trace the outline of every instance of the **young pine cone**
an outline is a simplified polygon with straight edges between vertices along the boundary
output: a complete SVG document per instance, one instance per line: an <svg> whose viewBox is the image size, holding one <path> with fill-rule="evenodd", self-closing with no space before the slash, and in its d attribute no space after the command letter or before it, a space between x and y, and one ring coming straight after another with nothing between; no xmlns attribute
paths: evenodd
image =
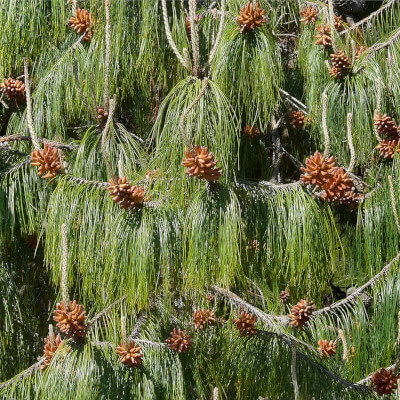
<svg viewBox="0 0 400 400"><path fill-rule="evenodd" d="M266 21L265 10L261 8L258 2L254 8L252 0L249 3L241 8L239 16L237 17L237 21L239 25L237 29L242 33L251 32L258 28L262 27Z"/></svg>
<svg viewBox="0 0 400 400"><path fill-rule="evenodd" d="M68 337L72 337L76 340L81 339L85 337L87 333L85 321L87 317L86 316L86 312L82 305L77 304L77 300L73 300L68 306L61 300L61 304L57 304L54 314L53 318L61 332L65 334Z"/></svg>
<svg viewBox="0 0 400 400"><path fill-rule="evenodd" d="M289 291L286 289L287 290L281 291L280 296L281 301L282 303L286 303L288 300L290 296Z"/></svg>
<svg viewBox="0 0 400 400"><path fill-rule="evenodd" d="M289 114L289 121L290 123L295 129L302 130L305 124L308 120L308 119L304 113L305 112L299 111L294 111Z"/></svg>
<svg viewBox="0 0 400 400"><path fill-rule="evenodd" d="M84 9L77 8L76 11L75 16L71 17L69 21L69 26L73 29L80 35L85 34L84 40L89 41L93 38L93 31L94 19L88 11Z"/></svg>
<svg viewBox="0 0 400 400"><path fill-rule="evenodd" d="M257 334L257 329L255 329L255 323L257 322L257 318L256 315L242 311L240 314L238 319L233 321L235 325L235 329L238 330L240 335L243 336L251 337L256 334Z"/></svg>
<svg viewBox="0 0 400 400"><path fill-rule="evenodd" d="M0 91L6 96L9 101L14 101L18 104L19 103L25 102L26 96L25 85L22 81L9 77L0 83Z"/></svg>
<svg viewBox="0 0 400 400"><path fill-rule="evenodd" d="M258 127L249 125L247 125L244 129L244 135L250 138L250 139L254 139L260 136L261 133Z"/></svg>
<svg viewBox="0 0 400 400"><path fill-rule="evenodd" d="M316 45L321 45L325 47L326 48L330 47L332 43L331 32L329 25L321 25L317 27L318 34L313 37L317 39L315 42Z"/></svg>
<svg viewBox="0 0 400 400"><path fill-rule="evenodd" d="M125 209L134 208L142 204L145 195L144 188L136 186L131 186L127 180L125 176L121 178L118 177L116 181L109 179L110 186L106 188L110 191L110 195L115 203L119 203L122 208Z"/></svg>
<svg viewBox="0 0 400 400"><path fill-rule="evenodd" d="M332 177L336 169L336 159L332 156L328 159L323 155L317 151L314 155L306 159L306 167L302 167L301 169L303 173L300 178L306 185L310 184L314 186L321 188L325 185L328 179Z"/></svg>
<svg viewBox="0 0 400 400"><path fill-rule="evenodd" d="M334 341L323 340L319 340L318 343L318 349L322 356L330 357L336 354L336 347L337 347Z"/></svg>
<svg viewBox="0 0 400 400"><path fill-rule="evenodd" d="M332 67L330 70L330 76L336 78L336 79L340 79L344 77L350 73L351 67L350 59L346 56L344 52L340 50L340 51L330 55L332 63Z"/></svg>
<svg viewBox="0 0 400 400"><path fill-rule="evenodd" d="M349 177L348 173L343 170L343 168L337 168L334 172L332 177L327 180L323 188L325 191L323 195L323 199L330 202L335 201L341 203L347 201L348 196L352 196L350 192L355 192L354 183L353 179Z"/></svg>
<svg viewBox="0 0 400 400"><path fill-rule="evenodd" d="M397 389L397 381L399 377L398 375L396 376L392 370L388 370L383 368L377 371L372 375L371 380L374 386L374 390L377 392L378 396L389 395L393 393L393 391Z"/></svg>
<svg viewBox="0 0 400 400"><path fill-rule="evenodd" d="M126 346L122 344L118 346L117 345L116 351L119 356L120 356L120 360L122 363L131 367L140 367L142 363L143 354L140 353L141 347L136 345L132 340L127 346Z"/></svg>
<svg viewBox="0 0 400 400"><path fill-rule="evenodd" d="M301 330L304 325L308 322L313 312L316 308L313 302L302 299L302 300L295 305L291 310L292 314L288 316L292 320L289 325L296 326Z"/></svg>
<svg viewBox="0 0 400 400"><path fill-rule="evenodd" d="M105 125L107 121L109 113L103 108L98 106L96 107L97 117L98 121L100 125Z"/></svg>
<svg viewBox="0 0 400 400"><path fill-rule="evenodd" d="M58 153L57 149L44 143L44 150L36 149L32 152L31 159L31 166L38 166L38 175L40 176L44 175L43 178L52 178L62 169L61 163L61 159Z"/></svg>
<svg viewBox="0 0 400 400"><path fill-rule="evenodd" d="M334 19L334 23L335 29L339 32L343 31L345 28L343 18L342 16L335 16Z"/></svg>
<svg viewBox="0 0 400 400"><path fill-rule="evenodd" d="M193 150L186 150L184 159L182 165L189 169L185 173L192 177L196 177L200 179L205 179L210 182L219 179L222 175L221 168L216 168L216 164L217 164L219 160L213 161L214 157L213 153L208 151L208 147L195 146Z"/></svg>
<svg viewBox="0 0 400 400"><path fill-rule="evenodd" d="M383 115L379 113L374 118L374 123L375 127L379 134L385 135L387 138L391 139L396 138L400 135L399 128L396 124L396 123L391 117L386 114Z"/></svg>
<svg viewBox="0 0 400 400"><path fill-rule="evenodd" d="M388 159L388 158L393 159L395 154L400 152L400 139L392 139L394 140L387 139L383 139L376 148L377 149L378 149L381 156Z"/></svg>
<svg viewBox="0 0 400 400"><path fill-rule="evenodd" d="M315 23L315 22L319 15L318 10L311 6L307 6L309 7L304 7L300 12L301 17L300 22L304 22L306 26L309 23Z"/></svg>
<svg viewBox="0 0 400 400"><path fill-rule="evenodd" d="M193 318L195 325L195 331L204 329L208 326L212 326L215 324L216 320L215 314L210 310L198 310L193 314Z"/></svg>
<svg viewBox="0 0 400 400"><path fill-rule="evenodd" d="M193 344L192 340L192 336L187 335L187 333L179 328L174 328L173 332L171 332L171 336L166 340L166 343L168 343L168 347L173 350L174 350L180 353L187 352Z"/></svg>
<svg viewBox="0 0 400 400"><path fill-rule="evenodd" d="M44 353L45 359L43 363L41 364L40 368L41 370L45 370L50 364L53 357L58 349L62 344L65 341L62 341L60 335L58 335L54 337L53 342L50 337L49 335L45 340Z"/></svg>

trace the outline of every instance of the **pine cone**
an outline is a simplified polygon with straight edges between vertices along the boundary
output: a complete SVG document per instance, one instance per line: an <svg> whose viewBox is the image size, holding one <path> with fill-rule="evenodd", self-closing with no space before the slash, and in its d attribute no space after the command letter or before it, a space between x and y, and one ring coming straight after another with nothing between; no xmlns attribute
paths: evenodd
<svg viewBox="0 0 400 400"><path fill-rule="evenodd" d="M68 306L61 300L61 304L57 304L54 314L53 318L61 332L66 334L67 337L72 337L76 340L81 339L85 337L87 333L85 321L87 317L86 316L86 312L82 305L77 304L77 300L73 300Z"/></svg>
<svg viewBox="0 0 400 400"><path fill-rule="evenodd" d="M186 150L185 157L182 164L189 169L185 173L192 177L196 177L200 179L205 179L210 182L211 181L215 181L222 176L221 168L216 168L216 164L217 164L219 160L213 161L214 157L213 153L208 151L208 147L195 146L193 150Z"/></svg>
<svg viewBox="0 0 400 400"><path fill-rule="evenodd" d="M368 50L368 47L364 46L361 46L356 49L356 54L355 59L358 60L363 53L367 50Z"/></svg>
<svg viewBox="0 0 400 400"><path fill-rule="evenodd" d="M258 252L260 248L260 244L259 241L254 239L254 240L249 241L247 247L246 245L246 250L251 250L257 252Z"/></svg>
<svg viewBox="0 0 400 400"><path fill-rule="evenodd" d="M258 137L261 133L259 129L255 126L247 125L244 129L244 135L250 138L250 139L254 139Z"/></svg>
<svg viewBox="0 0 400 400"><path fill-rule="evenodd" d="M333 340L330 341L326 340L319 340L318 343L318 349L322 356L330 357L336 354L336 347L337 347Z"/></svg>
<svg viewBox="0 0 400 400"><path fill-rule="evenodd" d="M289 114L289 121L291 125L295 128L299 130L302 130L306 122L308 122L309 119L305 116L304 112L300 111L294 111Z"/></svg>
<svg viewBox="0 0 400 400"><path fill-rule="evenodd" d="M313 7L309 6L307 7L305 6L300 12L301 17L300 22L304 22L306 26L309 23L315 23L315 22L319 15L318 10Z"/></svg>
<svg viewBox="0 0 400 400"><path fill-rule="evenodd" d="M9 77L0 83L0 91L6 96L8 100L12 101L13 99L17 104L25 102L26 98L25 83L19 80Z"/></svg>
<svg viewBox="0 0 400 400"><path fill-rule="evenodd" d="M105 125L107 121L109 113L104 108L97 106L96 109L98 116L97 116L99 124L101 125Z"/></svg>
<svg viewBox="0 0 400 400"><path fill-rule="evenodd" d="M380 134L384 135L388 138L390 139L397 138L399 135L399 128L396 124L396 123L391 117L386 114L383 115L379 113L374 118L374 124L376 129Z"/></svg>
<svg viewBox="0 0 400 400"><path fill-rule="evenodd" d="M328 179L332 177L335 170L337 169L336 164L336 160L333 156L328 159L325 158L325 156L318 152L315 152L314 155L306 159L306 167L302 167L301 169L303 173L300 178L305 184L309 184L323 188Z"/></svg>
<svg viewBox="0 0 400 400"><path fill-rule="evenodd" d="M199 328L201 330L208 326L212 326L215 324L216 320L215 314L210 310L196 310L198 311L194 312L193 317L195 325L195 330L196 332Z"/></svg>
<svg viewBox="0 0 400 400"><path fill-rule="evenodd" d="M400 139L395 139L391 140L389 139L385 139L380 142L380 144L375 148L378 149L381 156L385 158L388 158L393 159L395 154L400 152Z"/></svg>
<svg viewBox="0 0 400 400"><path fill-rule="evenodd" d="M117 345L116 351L119 356L120 356L120 360L122 363L131 367L140 367L142 363L143 354L140 353L141 347L136 345L132 340L127 346L126 346L122 344L118 346Z"/></svg>
<svg viewBox="0 0 400 400"><path fill-rule="evenodd" d="M329 25L321 25L317 27L318 34L313 36L317 39L315 43L317 45L321 45L325 47L325 48L330 47L332 43L331 32Z"/></svg>
<svg viewBox="0 0 400 400"><path fill-rule="evenodd" d="M262 27L266 21L265 10L261 8L258 2L254 8L252 0L249 3L241 8L239 16L237 17L237 21L239 25L238 29L242 33L247 32L251 32L258 28Z"/></svg>
<svg viewBox="0 0 400 400"><path fill-rule="evenodd" d="M235 329L238 330L240 335L243 336L251 337L256 334L258 333L257 329L255 329L255 323L257 322L257 318L256 315L242 311L240 314L238 319L233 321L235 325Z"/></svg>
<svg viewBox="0 0 400 400"><path fill-rule="evenodd" d="M310 317L315 310L315 306L313 302L302 299L302 300L295 305L291 310L292 314L288 316L292 321L289 325L296 326L301 330L304 325L309 321Z"/></svg>
<svg viewBox="0 0 400 400"><path fill-rule="evenodd" d="M117 177L117 181L109 180L110 186L106 189L110 191L110 196L112 197L113 201L120 204L123 209L135 208L142 204L145 195L144 188L136 186L131 186L127 180L125 176L121 178Z"/></svg>
<svg viewBox="0 0 400 400"><path fill-rule="evenodd" d="M190 43L191 41L191 25L190 18L188 15L185 20L185 27L186 31L189 41ZM200 14L196 16L196 22L199 23L202 18L202 15Z"/></svg>
<svg viewBox="0 0 400 400"><path fill-rule="evenodd" d="M379 396L388 395L392 394L395 389L397 389L397 382L399 375L396 376L392 370L388 370L383 368L377 371L372 375L371 380L374 385L374 389Z"/></svg>
<svg viewBox="0 0 400 400"><path fill-rule="evenodd" d="M335 29L339 32L343 31L345 28L343 18L342 16L335 16L334 19L334 23Z"/></svg>
<svg viewBox="0 0 400 400"><path fill-rule="evenodd" d="M45 340L44 353L45 359L43 363L41 364L40 368L41 370L45 370L50 364L53 357L58 349L64 341L62 341L60 335L58 335L54 337L53 344L49 335Z"/></svg>
<svg viewBox="0 0 400 400"><path fill-rule="evenodd" d="M177 351L180 353L187 352L193 344L192 340L192 336L187 335L187 333L179 328L174 328L173 332L171 332L171 337L169 337L166 341L167 344L168 342L168 347L173 350Z"/></svg>
<svg viewBox="0 0 400 400"><path fill-rule="evenodd" d="M339 50L339 51L335 53L330 55L332 63L332 67L330 70L330 76L335 78L340 79L349 74L351 67L350 59L347 57L343 51Z"/></svg>
<svg viewBox="0 0 400 400"><path fill-rule="evenodd" d="M70 27L76 31L80 35L85 34L84 41L90 41L93 37L93 31L94 19L88 11L84 9L77 8L76 11L75 16L70 18L69 23Z"/></svg>
<svg viewBox="0 0 400 400"><path fill-rule="evenodd" d="M61 163L61 159L58 153L58 149L44 143L44 150L36 149L32 152L31 159L31 165L39 167L38 170L38 175L41 176L44 174L43 178L52 178L62 169Z"/></svg>
<svg viewBox="0 0 400 400"><path fill-rule="evenodd" d="M337 168L334 173L332 177L327 180L323 188L325 192L322 196L325 200L329 201L346 202L347 197L352 195L348 192L354 192L354 183L353 179L349 177L348 173L343 170L343 168Z"/></svg>
<svg viewBox="0 0 400 400"><path fill-rule="evenodd" d="M289 291L286 289L287 290L281 291L280 296L281 301L282 303L286 303L288 300L290 296Z"/></svg>

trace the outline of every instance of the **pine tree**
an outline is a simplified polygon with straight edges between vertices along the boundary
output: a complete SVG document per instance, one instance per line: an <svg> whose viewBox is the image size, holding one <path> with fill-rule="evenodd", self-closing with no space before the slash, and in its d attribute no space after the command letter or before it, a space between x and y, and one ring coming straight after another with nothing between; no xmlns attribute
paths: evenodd
<svg viewBox="0 0 400 400"><path fill-rule="evenodd" d="M373 8L360 0L355 10L348 7L352 0L318 2L257 0L38 0L0 2L0 323L0 398L9 400L32 399L331 399L372 399L382 395L397 395L400 370L399 198L400 106L400 3L395 0L376 1Z"/></svg>

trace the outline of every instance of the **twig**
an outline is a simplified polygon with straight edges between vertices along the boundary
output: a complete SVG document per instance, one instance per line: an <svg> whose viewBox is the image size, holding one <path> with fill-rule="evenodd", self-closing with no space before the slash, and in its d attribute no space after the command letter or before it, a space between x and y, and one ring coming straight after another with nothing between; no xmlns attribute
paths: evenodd
<svg viewBox="0 0 400 400"><path fill-rule="evenodd" d="M301 172L301 168L303 167L303 164L295 157L290 153L283 147L281 147L281 152L282 150L283 154L287 156L292 163L296 168L297 170Z"/></svg>
<svg viewBox="0 0 400 400"><path fill-rule="evenodd" d="M147 318L147 312L145 311L143 311L139 317L130 335L129 336L128 341L134 340L140 333L143 325Z"/></svg>
<svg viewBox="0 0 400 400"><path fill-rule="evenodd" d="M41 138L38 138L38 142L41 143L45 143L57 148L65 150L72 150L78 147L78 145L69 145ZM32 141L32 138L29 136L24 136L20 134L15 134L8 136L4 137L0 137L0 143L6 142L19 141Z"/></svg>
<svg viewBox="0 0 400 400"><path fill-rule="evenodd" d="M126 329L126 320L125 316L121 316L121 331L122 343L126 348L128 344L127 340Z"/></svg>
<svg viewBox="0 0 400 400"><path fill-rule="evenodd" d="M226 6L226 0L222 0L221 3L221 16L219 28L217 35L209 56L208 65L211 66L213 62L216 53L219 47L222 36L223 28L225 23L225 19L226 13L225 14Z"/></svg>
<svg viewBox="0 0 400 400"><path fill-rule="evenodd" d="M0 384L0 389L2 389L8 386L20 381L26 377L27 376L31 375L34 371L38 369L43 362L45 361L46 357L42 357L38 362L34 364L30 367L10 380Z"/></svg>
<svg viewBox="0 0 400 400"><path fill-rule="evenodd" d="M189 15L190 21L192 50L193 56L193 75L197 77L199 73L200 67L200 58L199 39L199 35L197 19L197 0L189 0Z"/></svg>
<svg viewBox="0 0 400 400"><path fill-rule="evenodd" d="M293 341L291 343L291 352L292 356L291 361L291 372L292 382L294 390L294 396L295 400L299 400L299 389L297 380L296 367L297 350L296 343L297 342Z"/></svg>
<svg viewBox="0 0 400 400"><path fill-rule="evenodd" d="M355 164L356 158L355 148L354 148L352 132L352 113L348 113L347 118L347 132L348 144L350 151L351 156L350 163L347 170L350 174L352 172Z"/></svg>
<svg viewBox="0 0 400 400"><path fill-rule="evenodd" d="M67 232L67 228L65 223L63 223L62 226L62 264L61 285L62 299L66 306L68 306L69 302L68 289L68 253Z"/></svg>
<svg viewBox="0 0 400 400"><path fill-rule="evenodd" d="M27 111L27 119L29 131L32 139L32 143L33 143L35 149L40 149L40 147L34 127L33 119L32 114L32 108L31 91L29 75L28 68L28 59L24 57L24 64L25 86L26 93Z"/></svg>
<svg viewBox="0 0 400 400"><path fill-rule="evenodd" d="M94 324L101 318L105 315L113 308L117 305L124 301L126 299L126 295L123 296L107 307L88 322L87 325L89 327Z"/></svg>
<svg viewBox="0 0 400 400"><path fill-rule="evenodd" d="M109 105L110 93L109 86L110 76L111 54L111 29L110 6L110 0L106 0L105 3L106 25L105 26L105 66L104 89L104 106L107 111L109 110Z"/></svg>
<svg viewBox="0 0 400 400"><path fill-rule="evenodd" d="M272 182L280 182L280 168L282 157L281 145L281 141L279 129L282 121L282 117L276 122L274 117L272 120L273 125L273 129L271 134L272 138L273 145L273 161L272 163L273 171L271 179Z"/></svg>
<svg viewBox="0 0 400 400"><path fill-rule="evenodd" d="M117 180L117 178L113 171L111 162L108 156L106 146L106 138L110 128L113 116L115 109L116 100L116 96L114 95L113 99L109 99L109 113L107 121L102 133L101 146L101 148L104 160L106 164L107 171L111 179L115 181Z"/></svg>
<svg viewBox="0 0 400 400"><path fill-rule="evenodd" d="M394 217L396 226L399 234L400 234L400 224L397 210L396 203L395 195L392 178L390 175L388 177L389 185L391 200L391 204Z"/></svg>
<svg viewBox="0 0 400 400"><path fill-rule="evenodd" d="M192 74L192 71L190 67L186 62L182 55L180 53L173 39L170 27L169 25L167 8L166 4L166 0L161 0L162 8L164 23L165 30L167 39L171 48L176 56L183 66L189 70Z"/></svg>
<svg viewBox="0 0 400 400"><path fill-rule="evenodd" d="M325 148L324 153L325 157L328 157L330 152L330 141L328 129L327 124L327 105L328 97L326 93L324 91L322 102L322 125L324 137L324 146Z"/></svg>
<svg viewBox="0 0 400 400"><path fill-rule="evenodd" d="M287 99L297 108L302 110L305 114L308 114L308 107L303 103L299 100L284 90L280 88L279 91L283 94L284 94Z"/></svg>
<svg viewBox="0 0 400 400"><path fill-rule="evenodd" d="M374 120L381 112L382 91L382 82L381 77L378 77L378 81L377 79L378 84L377 103L376 110L375 108L374 115ZM374 123L374 131L377 141L380 142L381 140L379 133Z"/></svg>
<svg viewBox="0 0 400 400"><path fill-rule="evenodd" d="M400 37L400 28L398 28L392 36L386 41L385 42L376 44L368 49L365 53L366 53L366 58L365 56L364 62L373 54L378 51L389 46L396 40Z"/></svg>

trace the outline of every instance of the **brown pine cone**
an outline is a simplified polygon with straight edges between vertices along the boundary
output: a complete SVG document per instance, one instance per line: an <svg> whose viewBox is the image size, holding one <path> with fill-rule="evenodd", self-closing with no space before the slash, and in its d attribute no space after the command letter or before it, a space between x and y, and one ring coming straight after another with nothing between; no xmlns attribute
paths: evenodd
<svg viewBox="0 0 400 400"><path fill-rule="evenodd" d="M93 37L93 33L94 19L88 11L84 9L77 8L76 11L75 16L69 19L69 26L73 29L80 35L85 34L84 41L90 41Z"/></svg>
<svg viewBox="0 0 400 400"><path fill-rule="evenodd" d="M301 169L303 173L300 178L306 185L310 184L314 186L317 186L322 189L325 184L326 184L327 180L331 178L337 168L336 165L336 159L332 156L328 159L323 155L317 151L311 157L306 159L306 167L302 167Z"/></svg>
<svg viewBox="0 0 400 400"><path fill-rule="evenodd" d="M363 53L367 50L368 50L368 47L364 46L361 46L356 49L356 54L355 59L358 60Z"/></svg>
<svg viewBox="0 0 400 400"><path fill-rule="evenodd" d="M117 177L117 181L109 180L110 186L106 189L110 191L110 196L112 197L113 201L119 204L124 209L134 208L140 206L143 202L145 194L144 188L136 186L131 186L127 180L125 176L121 178Z"/></svg>
<svg viewBox="0 0 400 400"><path fill-rule="evenodd" d="M299 130L302 130L306 122L308 122L309 118L301 111L292 111L289 115L289 121L291 125L295 128Z"/></svg>
<svg viewBox="0 0 400 400"><path fill-rule="evenodd" d="M99 106L96 107L98 121L100 125L105 125L107 121L109 113L103 108Z"/></svg>
<svg viewBox="0 0 400 400"><path fill-rule="evenodd" d="M313 37L317 39L315 43L317 45L321 45L325 47L325 48L330 47L332 43L331 32L329 25L321 25L317 27L318 34Z"/></svg>
<svg viewBox="0 0 400 400"><path fill-rule="evenodd" d="M192 336L188 335L185 331L183 331L179 328L174 328L173 332L171 332L171 336L167 339L166 338L166 343L168 343L168 347L171 349L176 351L180 353L187 352L193 344L192 340L191 342Z"/></svg>
<svg viewBox="0 0 400 400"><path fill-rule="evenodd" d="M208 326L212 326L215 324L216 320L215 314L210 310L206 309L208 310L198 310L194 312L193 316L195 327L195 331L204 329Z"/></svg>
<svg viewBox="0 0 400 400"><path fill-rule="evenodd" d="M349 177L348 173L342 168L337 168L334 172L332 177L328 179L323 187L325 192L322 196L324 200L331 202L331 201L335 201L341 203L343 202L346 203L348 199L348 196L352 197L351 192L354 192L355 188L353 179Z"/></svg>
<svg viewBox="0 0 400 400"><path fill-rule="evenodd" d="M73 300L68 306L61 300L61 304L57 304L54 314L53 318L61 332L66 334L67 337L72 337L76 340L84 338L86 336L87 332L85 321L87 317L86 316L86 312L82 305L77 304L77 300Z"/></svg>
<svg viewBox="0 0 400 400"><path fill-rule="evenodd" d="M380 134L384 135L388 138L390 139L397 138L399 135L399 128L396 124L396 121L386 114L383 115L379 113L374 118L374 124L376 129L379 133Z"/></svg>
<svg viewBox="0 0 400 400"><path fill-rule="evenodd" d="M291 310L292 314L288 316L292 320L289 325L296 326L301 330L304 325L308 322L313 312L316 308L313 302L302 299L302 300L295 305Z"/></svg>
<svg viewBox="0 0 400 400"><path fill-rule="evenodd" d="M395 139L391 140L389 139L385 139L380 142L380 144L375 148L378 149L381 156L385 158L388 158L393 159L395 154L400 152L400 139Z"/></svg>
<svg viewBox="0 0 400 400"><path fill-rule="evenodd" d="M330 55L330 56L332 63L332 67L330 70L330 76L335 78L340 79L349 74L351 67L350 59L347 57L343 51L340 50L335 53Z"/></svg>
<svg viewBox="0 0 400 400"><path fill-rule="evenodd" d="M257 318L256 315L242 311L239 316L238 319L233 321L235 325L235 329L239 331L240 336L251 337L259 332L255 328L255 323L257 322Z"/></svg>
<svg viewBox="0 0 400 400"><path fill-rule="evenodd" d="M318 349L322 356L330 357L336 354L336 347L337 347L333 340L330 341L326 340L319 340L318 343Z"/></svg>
<svg viewBox="0 0 400 400"><path fill-rule="evenodd" d="M319 15L318 10L313 7L309 6L307 7L305 6L300 12L301 17L300 22L304 22L306 26L309 23L315 23L315 22Z"/></svg>
<svg viewBox="0 0 400 400"><path fill-rule="evenodd" d="M372 375L371 380L374 386L374 390L376 391L379 396L388 395L392 394L397 388L397 380L399 379L399 375L396 376L392 370L388 370L384 368L377 371Z"/></svg>
<svg viewBox="0 0 400 400"><path fill-rule="evenodd" d="M120 360L122 363L131 367L140 367L142 363L143 354L139 353L142 347L138 346L137 347L133 340L126 346L122 344L116 347L116 353L120 356Z"/></svg>
<svg viewBox="0 0 400 400"><path fill-rule="evenodd" d="M0 92L4 93L8 100L17 102L17 104L25 102L26 98L26 91L24 82L20 81L20 80L9 77L0 83Z"/></svg>
<svg viewBox="0 0 400 400"><path fill-rule="evenodd" d="M255 240L250 240L247 245L245 249L247 250L251 250L255 252L258 252L260 248L260 244L258 240L254 239Z"/></svg>
<svg viewBox="0 0 400 400"><path fill-rule="evenodd" d="M45 358L44 362L41 364L40 368L41 370L45 370L50 364L53 357L58 349L63 343L65 341L61 340L61 339L60 335L58 335L54 337L53 344L49 335L45 340L44 353Z"/></svg>
<svg viewBox="0 0 400 400"><path fill-rule="evenodd" d="M335 16L334 19L334 23L335 29L339 32L343 31L345 28L343 18L342 16Z"/></svg>
<svg viewBox="0 0 400 400"><path fill-rule="evenodd" d="M254 139L258 137L261 133L258 127L249 125L247 125L244 129L244 135L250 138L250 139Z"/></svg>
<svg viewBox="0 0 400 400"><path fill-rule="evenodd" d="M237 17L237 21L239 25L237 29L242 33L251 32L258 28L262 27L266 21L265 10L261 8L258 2L254 8L252 0L249 3L241 8L239 16Z"/></svg>
<svg viewBox="0 0 400 400"><path fill-rule="evenodd" d="M38 175L41 176L44 174L43 178L51 178L55 177L57 173L61 170L61 159L58 153L58 149L44 143L44 150L37 149L33 150L31 157L31 166L38 166Z"/></svg>
<svg viewBox="0 0 400 400"><path fill-rule="evenodd" d="M221 168L216 168L216 164L217 164L219 160L213 161L214 157L213 153L208 151L208 147L196 146L191 150L186 150L184 159L182 165L189 169L185 173L192 177L196 177L199 179L205 179L210 182L218 180L222 175Z"/></svg>
<svg viewBox="0 0 400 400"><path fill-rule="evenodd" d="M288 300L290 296L289 291L286 289L287 290L281 291L280 296L281 301L282 303L286 303Z"/></svg>

